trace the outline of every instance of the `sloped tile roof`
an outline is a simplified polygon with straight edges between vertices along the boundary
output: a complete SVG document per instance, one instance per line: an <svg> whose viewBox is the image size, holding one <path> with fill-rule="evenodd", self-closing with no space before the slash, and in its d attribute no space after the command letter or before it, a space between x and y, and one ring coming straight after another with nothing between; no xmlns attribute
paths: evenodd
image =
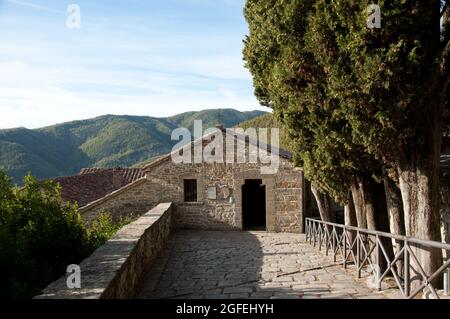
<svg viewBox="0 0 450 319"><path fill-rule="evenodd" d="M100 168L84 168L80 171L79 175L83 175L88 174L108 171L112 171L114 175L115 174L120 175L122 178L130 183L145 176L145 174L141 168L123 168L119 167L117 168L110 169Z"/></svg>
<svg viewBox="0 0 450 319"><path fill-rule="evenodd" d="M64 201L77 202L80 208L107 195L145 176L145 174L141 169L135 168L115 168L111 169L93 168L82 169L78 175L62 177L59 177L53 180L62 186L62 197Z"/></svg>

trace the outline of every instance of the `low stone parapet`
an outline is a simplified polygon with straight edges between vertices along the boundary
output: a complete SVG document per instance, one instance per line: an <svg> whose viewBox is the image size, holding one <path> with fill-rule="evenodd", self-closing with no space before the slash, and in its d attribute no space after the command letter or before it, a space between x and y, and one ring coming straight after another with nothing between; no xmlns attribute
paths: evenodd
<svg viewBox="0 0 450 319"><path fill-rule="evenodd" d="M166 242L172 227L172 203L161 203L138 219L119 230L116 235L99 248L79 265L81 272L81 288L69 289L66 281L66 276L50 284L36 299L93 299L126 298L133 297L142 276L145 272L149 264L163 247Z"/></svg>

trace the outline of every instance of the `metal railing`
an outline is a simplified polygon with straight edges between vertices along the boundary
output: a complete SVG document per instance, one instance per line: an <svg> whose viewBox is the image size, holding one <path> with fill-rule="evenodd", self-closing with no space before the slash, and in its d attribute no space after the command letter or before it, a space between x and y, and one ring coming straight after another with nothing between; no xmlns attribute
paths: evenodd
<svg viewBox="0 0 450 319"><path fill-rule="evenodd" d="M404 298L412 299L422 292L429 292L435 299L441 298L433 284L442 275L446 282L444 286L448 290L448 271L450 264L450 258L444 262L433 274L427 274L419 262L414 250L425 248L446 251L446 255L450 256L450 244L443 243L387 233L333 223L310 218L306 218L306 240L320 249L324 248L327 256L330 250L336 263L339 254L342 259L342 263L345 268L351 264L355 264L358 278L362 278L360 273L364 270L372 274L378 290L382 291L382 282L391 274ZM398 249L394 253L388 254L386 240L394 240ZM420 282L411 288L412 279ZM411 275L412 269L416 273L413 279ZM381 270L380 264L384 264L385 269ZM443 293L448 294L447 290Z"/></svg>

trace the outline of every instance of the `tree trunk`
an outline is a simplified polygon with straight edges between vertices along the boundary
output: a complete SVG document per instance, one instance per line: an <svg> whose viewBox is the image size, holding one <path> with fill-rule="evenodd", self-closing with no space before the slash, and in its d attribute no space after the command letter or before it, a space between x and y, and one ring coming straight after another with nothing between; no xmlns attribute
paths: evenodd
<svg viewBox="0 0 450 319"><path fill-rule="evenodd" d="M423 99L424 105L419 106L425 110L421 123L422 128L419 137L422 143L410 146L405 153L405 157L398 165L399 178L404 210L406 235L434 241L441 241L440 224L439 176L443 120L443 111L448 102L450 79L450 56L448 52L442 57L440 75L435 82L435 87L431 87L429 92ZM438 249L432 249L418 246L415 250L419 262L425 272L429 275L435 272L442 264L442 251ZM429 21L435 21L433 25L435 34L439 35L440 28L439 17L439 2L436 0L435 18ZM432 45L439 46L440 38L436 36L429 39ZM433 284L440 286L440 278L436 278Z"/></svg>
<svg viewBox="0 0 450 319"><path fill-rule="evenodd" d="M405 222L403 208L403 204L400 189L398 185L389 177L384 177L383 181L385 189L386 199L390 220L390 232L397 235L406 235L405 228Z"/></svg>
<svg viewBox="0 0 450 319"><path fill-rule="evenodd" d="M348 226L357 226L357 220L356 216L355 207L352 198L350 197L347 205L344 206L344 213L345 225Z"/></svg>
<svg viewBox="0 0 450 319"><path fill-rule="evenodd" d="M357 226L357 222L355 209L352 197L350 195L349 197L348 204L344 206L344 213L345 225L348 226ZM349 231L349 234L350 244L352 244L356 236L356 231ZM356 243L353 248L353 251L355 255L356 253Z"/></svg>
<svg viewBox="0 0 450 319"><path fill-rule="evenodd" d="M363 202L363 209L365 213L367 225L367 229L372 230L379 230L377 226L376 213L375 209L374 188L374 181L371 179L360 180L359 188Z"/></svg>
<svg viewBox="0 0 450 319"><path fill-rule="evenodd" d="M311 190L316 200L319 211L322 221L333 222L332 217L331 205L329 196L320 192L312 183L311 186Z"/></svg>
<svg viewBox="0 0 450 319"><path fill-rule="evenodd" d="M413 169L405 170L399 169L399 174L400 188L402 196L405 222L405 232L407 236L415 237L421 239L436 241L441 241L440 226L439 200L438 181L438 175L429 172L428 174L422 169ZM417 246L413 250L424 271L429 275L439 268L442 263L442 254L441 250L428 248L421 246ZM416 267L415 269L417 279L421 279ZM438 278L433 284L438 285ZM414 286L418 285L415 282Z"/></svg>
<svg viewBox="0 0 450 319"><path fill-rule="evenodd" d="M390 177L385 177L383 181L385 189L387 207L389 212L390 220L390 232L397 235L405 235L405 224L402 199L400 189L394 181Z"/></svg>
<svg viewBox="0 0 450 319"><path fill-rule="evenodd" d="M367 229L374 230L385 232L389 232L389 218L387 209L385 192L383 184L377 182L371 178L367 178L360 183L360 189L362 193L364 201L364 205L366 213L367 223ZM391 238L380 237L380 241L386 252L388 258L391 262L394 257L392 242ZM388 262L380 247L375 253L377 254L378 264L382 273L388 268ZM375 241L375 236L371 238Z"/></svg>
<svg viewBox="0 0 450 319"><path fill-rule="evenodd" d="M354 205L357 222L357 226L360 228L367 228L367 222L366 218L365 207L362 193L360 188L358 184L354 184L351 188L352 197Z"/></svg>
<svg viewBox="0 0 450 319"><path fill-rule="evenodd" d="M389 233L390 232L389 215L386 199L385 190L383 183L376 183L374 193L375 203L374 205L376 213L376 224L375 226L377 230ZM394 259L394 254L393 243L391 239L387 237L381 237L380 239L385 251L387 258L381 250L379 251L380 261L380 266L383 273L387 268L389 266L388 259L390 264Z"/></svg>
<svg viewBox="0 0 450 319"><path fill-rule="evenodd" d="M389 214L389 228L391 233L398 235L405 235L405 223L404 219L403 206L400 189L396 183L389 177L385 177L383 180L384 186L385 187L386 201ZM403 259L400 258L396 263L397 267L397 271L400 276L404 274ZM396 254L402 249L404 244L403 241L395 240L394 252Z"/></svg>

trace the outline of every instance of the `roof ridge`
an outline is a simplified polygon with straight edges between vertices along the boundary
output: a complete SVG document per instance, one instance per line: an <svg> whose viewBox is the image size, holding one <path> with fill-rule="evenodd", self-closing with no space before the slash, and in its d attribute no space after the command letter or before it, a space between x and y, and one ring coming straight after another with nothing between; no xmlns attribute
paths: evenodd
<svg viewBox="0 0 450 319"><path fill-rule="evenodd" d="M292 161L292 153L289 151L279 147L277 147L267 143L260 143L258 139L255 141L254 139L250 139L250 136L244 134L244 135L234 131L233 133L229 132L228 129L233 130L236 128L226 128L222 129L216 129L221 131L224 135L231 134L236 137L240 136L242 141L242 138L245 143L251 143L259 148L263 148L263 146L267 146L265 148L268 152L272 153L272 150L276 150L277 155L290 161ZM181 150L185 148L187 144L186 144L156 159L148 164L143 166L142 170L146 171L151 168L160 163L166 160L173 154L177 154ZM190 142L191 147L194 144L204 140L207 137L217 132L213 132L204 135L197 139Z"/></svg>
<svg viewBox="0 0 450 319"><path fill-rule="evenodd" d="M86 167L81 169L79 173L80 174L84 174L88 172L103 171L112 171L116 170L129 171L137 171L142 170L142 168L136 167L125 167L119 166L117 167L109 167L105 168L99 167Z"/></svg>
<svg viewBox="0 0 450 319"><path fill-rule="evenodd" d="M84 175L94 174L98 173L98 171L96 172L88 172L81 174L80 173L71 175L59 176L52 178L46 180L53 180L53 181L58 179L69 178L73 178L78 177Z"/></svg>

